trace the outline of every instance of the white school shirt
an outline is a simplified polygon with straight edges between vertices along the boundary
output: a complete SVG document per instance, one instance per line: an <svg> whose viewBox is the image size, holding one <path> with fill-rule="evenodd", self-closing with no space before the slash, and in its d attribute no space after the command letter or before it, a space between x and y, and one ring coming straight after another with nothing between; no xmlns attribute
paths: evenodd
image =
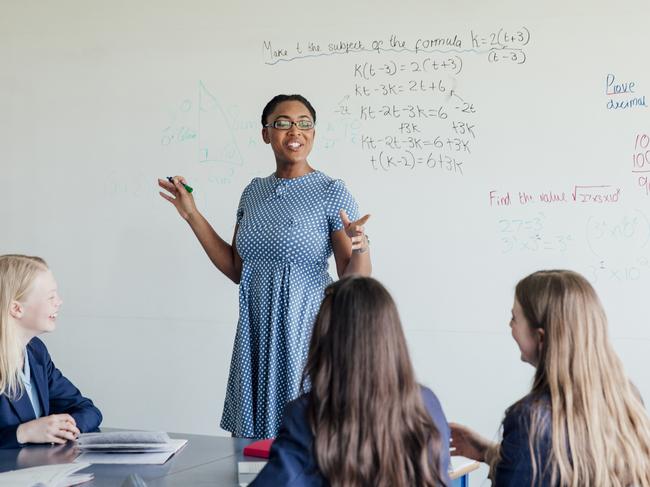
<svg viewBox="0 0 650 487"><path fill-rule="evenodd" d="M38 397L35 392L32 386L31 381L31 371L27 349L24 349L24 365L22 369L19 374L22 382L24 386L33 408L35 415L36 420L42 416L42 411L40 403Z"/></svg>

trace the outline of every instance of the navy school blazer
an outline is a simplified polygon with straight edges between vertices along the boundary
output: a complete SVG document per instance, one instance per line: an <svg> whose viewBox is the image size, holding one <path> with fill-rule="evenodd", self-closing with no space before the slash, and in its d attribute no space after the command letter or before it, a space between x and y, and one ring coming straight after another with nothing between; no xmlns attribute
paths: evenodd
<svg viewBox="0 0 650 487"><path fill-rule="evenodd" d="M500 461L496 464L493 482L493 487L519 487L524 486L551 487L551 472L547 465L552 448L551 431L551 409L550 398L549 394L534 395L530 394L507 409L503 423L503 431L500 449ZM531 426L530 419L534 411L538 414L542 422L543 428L535 446L535 454L537 466L537 475L533 485L533 466L529 446L529 439Z"/></svg>
<svg viewBox="0 0 650 487"><path fill-rule="evenodd" d="M78 389L57 369L52 361L45 345L39 338L33 338L26 347L29 358L31 373L32 385L40 401L42 409L42 417L54 414L68 413L75 419L77 428L82 432L96 431L102 420L102 414L94 405L91 400L83 397ZM18 448L24 445L17 442L16 431L19 425L35 419L35 414L30 399L25 391L19 398L12 399L5 395L0 395L0 448Z"/></svg>
<svg viewBox="0 0 650 487"><path fill-rule="evenodd" d="M329 483L322 475L319 470L312 449L313 438L306 413L308 401L308 396L304 395L287 405L278 435L272 445L269 460L267 464L249 487L328 487ZM435 394L429 389L421 386L423 402L434 423L441 435L442 454L441 463L443 477L449 484L448 473L450 460L449 449L450 430L441 406Z"/></svg>

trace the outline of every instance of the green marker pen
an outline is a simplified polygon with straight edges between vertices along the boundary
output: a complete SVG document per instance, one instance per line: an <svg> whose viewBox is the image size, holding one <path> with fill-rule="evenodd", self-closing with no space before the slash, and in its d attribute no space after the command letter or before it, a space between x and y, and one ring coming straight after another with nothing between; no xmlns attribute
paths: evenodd
<svg viewBox="0 0 650 487"><path fill-rule="evenodd" d="M192 193L193 192L193 188L183 183L181 183L188 193ZM167 177L168 181L172 183L174 182L172 177Z"/></svg>

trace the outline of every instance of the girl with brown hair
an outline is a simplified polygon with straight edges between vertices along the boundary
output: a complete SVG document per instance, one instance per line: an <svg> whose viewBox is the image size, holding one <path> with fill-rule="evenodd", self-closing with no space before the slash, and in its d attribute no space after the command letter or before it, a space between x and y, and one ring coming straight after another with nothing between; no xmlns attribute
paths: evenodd
<svg viewBox="0 0 650 487"><path fill-rule="evenodd" d="M401 487L435 487L448 484L449 429L440 404L433 392L416 382L396 306L388 291L375 279L364 277L347 277L328 287L313 330L302 387L310 390L287 406L280 432L273 445L269 462L252 484L256 487L266 486Z"/></svg>

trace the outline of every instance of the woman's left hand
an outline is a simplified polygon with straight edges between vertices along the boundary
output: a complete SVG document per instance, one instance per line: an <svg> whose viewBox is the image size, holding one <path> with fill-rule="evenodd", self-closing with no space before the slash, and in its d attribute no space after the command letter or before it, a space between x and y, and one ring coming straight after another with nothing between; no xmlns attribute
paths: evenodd
<svg viewBox="0 0 650 487"><path fill-rule="evenodd" d="M340 216L343 223L345 232L352 242L352 252L365 252L368 248L368 240L365 234L364 225L370 217L369 213L355 221L351 222L345 210L341 209L340 212Z"/></svg>

